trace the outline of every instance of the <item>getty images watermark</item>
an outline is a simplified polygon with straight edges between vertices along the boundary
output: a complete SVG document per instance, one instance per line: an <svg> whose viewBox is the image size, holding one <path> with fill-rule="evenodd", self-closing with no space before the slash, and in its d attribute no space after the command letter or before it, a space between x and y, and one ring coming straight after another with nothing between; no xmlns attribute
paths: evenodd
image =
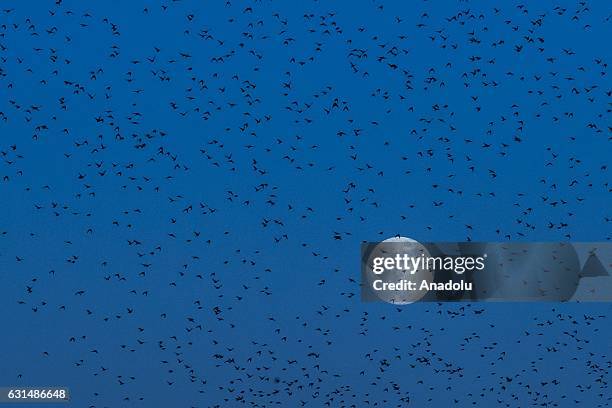
<svg viewBox="0 0 612 408"><path fill-rule="evenodd" d="M481 243L465 242L421 243L405 237L395 237L382 242L362 244L362 299L366 301L383 301L396 304L406 304L421 301L612 301L612 279L608 273L611 264L612 244L607 242L593 243L542 242L538 243Z"/></svg>

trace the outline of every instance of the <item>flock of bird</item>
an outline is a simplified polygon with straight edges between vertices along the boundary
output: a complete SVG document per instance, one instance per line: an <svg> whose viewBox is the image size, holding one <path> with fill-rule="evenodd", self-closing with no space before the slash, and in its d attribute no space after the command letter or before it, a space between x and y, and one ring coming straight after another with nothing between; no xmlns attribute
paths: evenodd
<svg viewBox="0 0 612 408"><path fill-rule="evenodd" d="M3 1L0 12L0 298L3 329L0 386L67 386L73 407L398 407L413 406L600 407L612 405L609 304L544 304L426 303L401 306L360 300L360 244L402 235L425 241L609 241L612 230L609 169L611 138L610 115L612 90L608 72L611 4L582 1L539 2L425 1L392 3L376 0L328 2L208 1L177 0L110 2L42 1L34 3Z"/></svg>

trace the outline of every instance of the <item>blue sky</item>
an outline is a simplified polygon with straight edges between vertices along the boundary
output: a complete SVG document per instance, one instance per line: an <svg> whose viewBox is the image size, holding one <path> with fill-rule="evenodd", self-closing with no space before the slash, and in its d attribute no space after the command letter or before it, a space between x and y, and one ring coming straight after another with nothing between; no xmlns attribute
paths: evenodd
<svg viewBox="0 0 612 408"><path fill-rule="evenodd" d="M406 394L415 406L494 404L502 401L514 407L554 401L562 406L609 404L607 388L597 379L609 379L609 304L417 304L402 308L359 301L359 244L400 234L422 241L533 241L605 241L610 239L609 140L609 83L602 61L609 60L609 7L602 2L589 3L587 10L567 1L555 10L552 5L505 3L497 8L486 2L380 4L376 2L136 2L77 2L3 3L2 33L0 150L3 154L0 210L0 301L5 328L0 385L66 385L72 390L74 407L238 406L236 394L253 404L359 406L400 404ZM365 50L367 59L353 56Z"/></svg>

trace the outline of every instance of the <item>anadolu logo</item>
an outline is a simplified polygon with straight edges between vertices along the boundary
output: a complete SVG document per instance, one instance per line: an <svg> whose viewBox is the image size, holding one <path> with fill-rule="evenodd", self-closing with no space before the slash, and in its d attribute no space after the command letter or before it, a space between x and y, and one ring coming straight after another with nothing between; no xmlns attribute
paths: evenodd
<svg viewBox="0 0 612 408"><path fill-rule="evenodd" d="M446 291L450 294L460 291L472 291L472 281L460 278L465 272L482 271L485 267L486 254L481 256L451 256L443 254L436 248L436 252L440 252L432 255L426 246L410 238L398 236L382 241L371 248L365 260L365 286L375 297L386 302L397 304L407 304L415 302L423 298L431 291Z"/></svg>
<svg viewBox="0 0 612 408"><path fill-rule="evenodd" d="M406 304L419 301L612 301L612 279L608 270L612 259L612 244L605 242L434 242L421 243L406 237L397 236L381 242L365 243L361 246L362 300L367 301L382 300L389 303Z"/></svg>

